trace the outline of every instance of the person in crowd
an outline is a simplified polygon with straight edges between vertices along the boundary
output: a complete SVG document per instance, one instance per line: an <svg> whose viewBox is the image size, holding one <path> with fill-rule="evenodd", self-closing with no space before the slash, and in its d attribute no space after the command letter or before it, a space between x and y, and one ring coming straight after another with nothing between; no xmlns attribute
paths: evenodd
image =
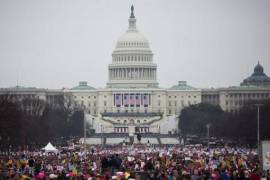
<svg viewBox="0 0 270 180"><path fill-rule="evenodd" d="M105 147L103 146L94 146L84 153L83 148L79 150L61 150L56 154L37 151L0 152L0 179L31 179L35 180L46 179L89 179L106 180L115 179L120 180L124 179L161 180L201 180L205 179L218 180L258 180L262 178L262 172L260 172L260 164L258 156L255 150L244 148L222 147L212 148L191 146L181 147L177 145L169 146L150 146L139 144L141 145L128 146L130 145L122 146L118 145ZM270 174L268 170L264 175L269 180Z"/></svg>

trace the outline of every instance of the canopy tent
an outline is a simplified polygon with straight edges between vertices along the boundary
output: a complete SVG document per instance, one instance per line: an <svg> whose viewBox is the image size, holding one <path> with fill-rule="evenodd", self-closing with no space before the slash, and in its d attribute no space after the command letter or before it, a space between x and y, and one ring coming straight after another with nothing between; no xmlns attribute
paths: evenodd
<svg viewBox="0 0 270 180"><path fill-rule="evenodd" d="M46 152L52 152L57 153L58 151L50 142L43 148L41 149L44 150Z"/></svg>

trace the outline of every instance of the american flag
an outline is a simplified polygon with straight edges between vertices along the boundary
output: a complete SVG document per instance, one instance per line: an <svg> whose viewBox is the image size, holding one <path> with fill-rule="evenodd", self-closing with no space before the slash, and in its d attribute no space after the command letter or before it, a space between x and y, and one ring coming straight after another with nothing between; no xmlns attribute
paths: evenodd
<svg viewBox="0 0 270 180"><path fill-rule="evenodd" d="M119 94L116 94L115 98L115 102L116 106L121 106L122 98L123 97Z"/></svg>
<svg viewBox="0 0 270 180"><path fill-rule="evenodd" d="M126 105L130 104L129 103L129 98L128 94L124 94L123 100L123 104Z"/></svg>
<svg viewBox="0 0 270 180"><path fill-rule="evenodd" d="M133 94L130 94L130 105L134 105L135 103L135 98Z"/></svg>
<svg viewBox="0 0 270 180"><path fill-rule="evenodd" d="M149 101L148 98L148 94L144 94L143 97L143 105L148 105Z"/></svg>
<svg viewBox="0 0 270 180"><path fill-rule="evenodd" d="M135 97L136 99L136 105L140 105L140 95L138 94L137 93Z"/></svg>

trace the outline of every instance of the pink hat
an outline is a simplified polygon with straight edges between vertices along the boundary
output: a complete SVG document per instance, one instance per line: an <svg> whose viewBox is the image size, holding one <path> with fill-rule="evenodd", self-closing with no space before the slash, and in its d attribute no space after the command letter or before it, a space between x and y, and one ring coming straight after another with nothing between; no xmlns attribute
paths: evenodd
<svg viewBox="0 0 270 180"><path fill-rule="evenodd" d="M42 179L46 176L45 175L44 171L40 171L42 172L39 172L38 177L38 179Z"/></svg>

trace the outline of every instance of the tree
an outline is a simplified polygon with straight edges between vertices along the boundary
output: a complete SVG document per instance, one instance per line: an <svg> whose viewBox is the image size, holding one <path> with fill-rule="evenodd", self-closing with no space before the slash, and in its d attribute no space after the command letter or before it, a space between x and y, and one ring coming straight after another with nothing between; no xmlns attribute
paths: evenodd
<svg viewBox="0 0 270 180"><path fill-rule="evenodd" d="M9 145L16 146L23 146L27 145L42 146L49 141L53 141L57 139L63 138L67 138L73 136L81 137L83 133L84 114L83 110L74 109L70 107L66 107L63 103L56 106L49 104L45 103L45 101L35 98L29 98L21 99L11 95L7 94L6 96L1 95L0 100L0 139L1 149L8 148Z"/></svg>
<svg viewBox="0 0 270 180"><path fill-rule="evenodd" d="M208 104L203 104L203 103L190 106L183 109L179 118L179 128L184 135L190 134L192 135L196 135L200 137L205 137L206 133L206 124L211 123L210 134L211 136L227 138L240 142L244 144L250 144L255 145L257 136L257 109L254 104L259 103L256 101L249 101L240 109L238 113L233 114L233 113L224 112L220 107ZM270 100L259 101L263 104L260 113L260 133L261 139L270 139Z"/></svg>
<svg viewBox="0 0 270 180"><path fill-rule="evenodd" d="M188 134L192 134L197 135L201 137L205 137L206 135L206 126L207 124L211 124L211 129L214 129L211 131L211 135L219 136L220 132L221 131L215 131L215 129L218 129L219 129L222 124L222 117L224 113L220 107L209 104L205 104L201 103L200 104L192 105L183 109L179 118L179 129L180 127L182 133L186 135Z"/></svg>

